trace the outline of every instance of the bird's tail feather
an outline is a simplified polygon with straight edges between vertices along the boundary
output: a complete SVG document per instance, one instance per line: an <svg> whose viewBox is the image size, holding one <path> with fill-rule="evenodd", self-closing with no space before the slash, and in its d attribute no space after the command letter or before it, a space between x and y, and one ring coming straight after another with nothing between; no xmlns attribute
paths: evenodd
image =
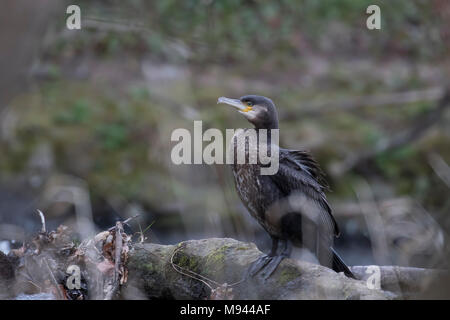
<svg viewBox="0 0 450 320"><path fill-rule="evenodd" d="M332 269L337 272L344 272L344 274L348 277L355 279L357 279L356 278L349 268L342 259L332 247L331 250L333 255L332 260Z"/></svg>

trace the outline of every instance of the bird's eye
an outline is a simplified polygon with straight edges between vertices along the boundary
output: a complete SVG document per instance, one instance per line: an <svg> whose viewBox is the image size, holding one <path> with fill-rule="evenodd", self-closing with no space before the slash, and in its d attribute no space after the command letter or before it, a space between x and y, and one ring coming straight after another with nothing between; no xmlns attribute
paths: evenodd
<svg viewBox="0 0 450 320"><path fill-rule="evenodd" d="M248 107L249 105L249 107L253 106L253 103L251 101L247 101L246 103Z"/></svg>

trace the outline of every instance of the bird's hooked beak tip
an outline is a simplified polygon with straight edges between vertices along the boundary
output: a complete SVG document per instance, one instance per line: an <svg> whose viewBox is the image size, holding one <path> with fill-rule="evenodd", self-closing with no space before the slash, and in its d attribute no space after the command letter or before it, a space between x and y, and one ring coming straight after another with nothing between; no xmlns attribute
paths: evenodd
<svg viewBox="0 0 450 320"><path fill-rule="evenodd" d="M217 104L221 103L229 105L234 107L240 111L238 112L247 112L251 110L251 108L238 99L234 99L223 97L219 97L221 98L218 98Z"/></svg>

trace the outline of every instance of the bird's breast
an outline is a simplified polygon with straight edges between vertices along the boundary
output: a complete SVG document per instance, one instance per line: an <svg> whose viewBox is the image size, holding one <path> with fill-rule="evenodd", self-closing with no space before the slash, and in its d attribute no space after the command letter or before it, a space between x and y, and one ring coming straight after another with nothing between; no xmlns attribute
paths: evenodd
<svg viewBox="0 0 450 320"><path fill-rule="evenodd" d="M244 139L247 133L245 129L236 132L231 141L228 151L228 156L233 158L232 170L238 195L249 212L264 228L270 232L271 226L267 225L267 221L265 218L266 210L274 200L275 193L268 191L269 177L260 174L260 166L253 157L258 154L258 149L257 142L251 139ZM243 152L245 159L244 163L238 162L238 152Z"/></svg>
<svg viewBox="0 0 450 320"><path fill-rule="evenodd" d="M251 157L258 153L257 142L253 140L249 134L251 132L247 129L243 130L239 128L231 139L227 155L232 161L232 168L237 192L240 198L249 211L252 216L259 220L261 215L261 208L259 204L260 203L261 189L259 177L259 168L257 164L251 164L257 162ZM244 163L238 159L245 159Z"/></svg>

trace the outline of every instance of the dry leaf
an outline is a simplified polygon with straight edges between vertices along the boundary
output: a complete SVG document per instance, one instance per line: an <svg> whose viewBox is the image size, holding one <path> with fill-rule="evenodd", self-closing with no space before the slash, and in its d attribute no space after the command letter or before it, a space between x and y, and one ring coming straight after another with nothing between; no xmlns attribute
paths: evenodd
<svg viewBox="0 0 450 320"><path fill-rule="evenodd" d="M96 265L97 269L104 274L111 275L112 275L114 268L114 264L110 261L106 259L105 260L101 262Z"/></svg>

